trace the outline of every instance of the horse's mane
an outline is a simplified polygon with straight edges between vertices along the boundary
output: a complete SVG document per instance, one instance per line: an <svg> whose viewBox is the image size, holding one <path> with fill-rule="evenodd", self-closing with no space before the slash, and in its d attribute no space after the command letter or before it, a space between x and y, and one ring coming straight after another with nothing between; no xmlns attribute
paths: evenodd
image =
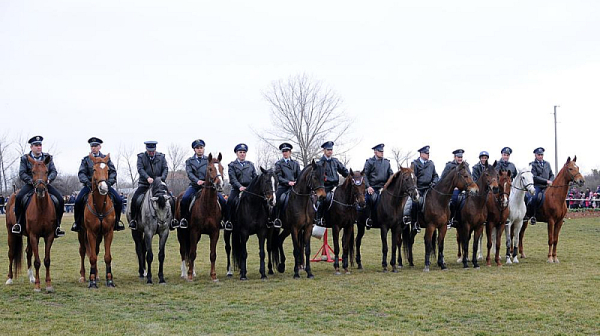
<svg viewBox="0 0 600 336"><path fill-rule="evenodd" d="M384 189L388 189L389 186L394 183L394 182L403 172L401 168L400 170L399 170L391 176L385 184L383 188Z"/></svg>

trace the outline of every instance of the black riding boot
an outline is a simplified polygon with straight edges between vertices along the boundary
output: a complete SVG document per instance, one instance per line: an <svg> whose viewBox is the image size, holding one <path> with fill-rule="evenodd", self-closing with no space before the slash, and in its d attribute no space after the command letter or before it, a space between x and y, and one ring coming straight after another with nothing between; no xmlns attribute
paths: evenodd
<svg viewBox="0 0 600 336"><path fill-rule="evenodd" d="M134 206L134 201L132 201L130 214L131 218L131 219L129 222L129 228L132 230L137 230L137 219L136 221L137 215L137 210L135 204Z"/></svg>
<svg viewBox="0 0 600 336"><path fill-rule="evenodd" d="M187 229L188 227L188 219L187 221L188 214L189 204L185 205L186 204L180 204L180 209L181 219L179 223L179 227L182 229Z"/></svg>
<svg viewBox="0 0 600 336"><path fill-rule="evenodd" d="M323 216L324 212L324 206L322 201L317 201L316 205L317 207L317 209L315 219L315 224L319 226L324 226Z"/></svg>

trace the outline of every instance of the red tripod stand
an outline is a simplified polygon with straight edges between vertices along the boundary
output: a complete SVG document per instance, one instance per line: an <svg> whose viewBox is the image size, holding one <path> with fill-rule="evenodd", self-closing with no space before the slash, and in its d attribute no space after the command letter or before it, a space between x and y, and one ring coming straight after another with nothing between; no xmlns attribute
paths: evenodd
<svg viewBox="0 0 600 336"><path fill-rule="evenodd" d="M313 262L319 262L323 261L330 262L334 262L333 252L334 252L330 245L328 243L328 229L325 229L325 231L323 237L323 243L321 247L318 251L313 257L310 261ZM324 259L323 256L327 256Z"/></svg>

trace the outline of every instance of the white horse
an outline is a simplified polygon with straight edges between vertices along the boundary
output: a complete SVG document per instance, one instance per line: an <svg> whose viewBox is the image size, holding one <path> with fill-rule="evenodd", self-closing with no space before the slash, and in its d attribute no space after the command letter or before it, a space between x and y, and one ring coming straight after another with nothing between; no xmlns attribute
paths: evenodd
<svg viewBox="0 0 600 336"><path fill-rule="evenodd" d="M509 215L505 226L506 244L507 249L506 256L506 264L519 263L518 256L517 258L520 231L523 224L523 219L527 211L524 198L527 191L533 196L535 193L535 189L533 183L533 177L530 168L522 168L513 180L512 185L513 190L511 191L509 199ZM511 232L513 233L513 237L511 237Z"/></svg>

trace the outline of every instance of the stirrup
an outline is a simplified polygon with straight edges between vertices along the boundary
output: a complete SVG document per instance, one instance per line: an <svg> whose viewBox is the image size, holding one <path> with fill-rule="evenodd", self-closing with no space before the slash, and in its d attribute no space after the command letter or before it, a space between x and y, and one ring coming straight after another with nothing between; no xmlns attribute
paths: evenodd
<svg viewBox="0 0 600 336"><path fill-rule="evenodd" d="M183 229L187 229L188 227L188 222L186 218L182 218L179 223L179 228Z"/></svg>
<svg viewBox="0 0 600 336"><path fill-rule="evenodd" d="M17 224L14 224L11 230L11 231L13 234L17 234L20 235L22 231L21 226L19 223L15 223Z"/></svg>
<svg viewBox="0 0 600 336"><path fill-rule="evenodd" d="M371 218L367 218L365 222L366 227L367 227L371 228L372 226L372 222L373 222Z"/></svg>
<svg viewBox="0 0 600 336"><path fill-rule="evenodd" d="M178 220L177 222L177 220L173 218L170 223L170 230L175 230L175 229L180 227L180 224Z"/></svg>
<svg viewBox="0 0 600 336"><path fill-rule="evenodd" d="M315 218L315 224L318 226L324 226L324 223L323 218Z"/></svg>
<svg viewBox="0 0 600 336"><path fill-rule="evenodd" d="M278 229L282 227L282 223L280 219L278 218L276 218L273 222L273 227Z"/></svg>
<svg viewBox="0 0 600 336"><path fill-rule="evenodd" d="M135 219L132 219L129 223L129 228L132 230L137 230L137 223Z"/></svg>
<svg viewBox="0 0 600 336"><path fill-rule="evenodd" d="M55 235L57 238L65 236L65 232L63 231L62 231L60 226L58 226L55 231Z"/></svg>
<svg viewBox="0 0 600 336"><path fill-rule="evenodd" d="M113 230L114 228L114 231L120 231L125 230L125 227L121 221L120 220L116 222L115 223Z"/></svg>
<svg viewBox="0 0 600 336"><path fill-rule="evenodd" d="M76 223L78 222L74 222L71 228L71 231L75 232L79 232L80 230L80 228L78 224Z"/></svg>
<svg viewBox="0 0 600 336"><path fill-rule="evenodd" d="M536 225L537 221L535 216L532 216L529 220L531 225Z"/></svg>
<svg viewBox="0 0 600 336"><path fill-rule="evenodd" d="M225 222L224 229L227 231L231 231L233 230L233 226L232 222L228 220L228 221Z"/></svg>

